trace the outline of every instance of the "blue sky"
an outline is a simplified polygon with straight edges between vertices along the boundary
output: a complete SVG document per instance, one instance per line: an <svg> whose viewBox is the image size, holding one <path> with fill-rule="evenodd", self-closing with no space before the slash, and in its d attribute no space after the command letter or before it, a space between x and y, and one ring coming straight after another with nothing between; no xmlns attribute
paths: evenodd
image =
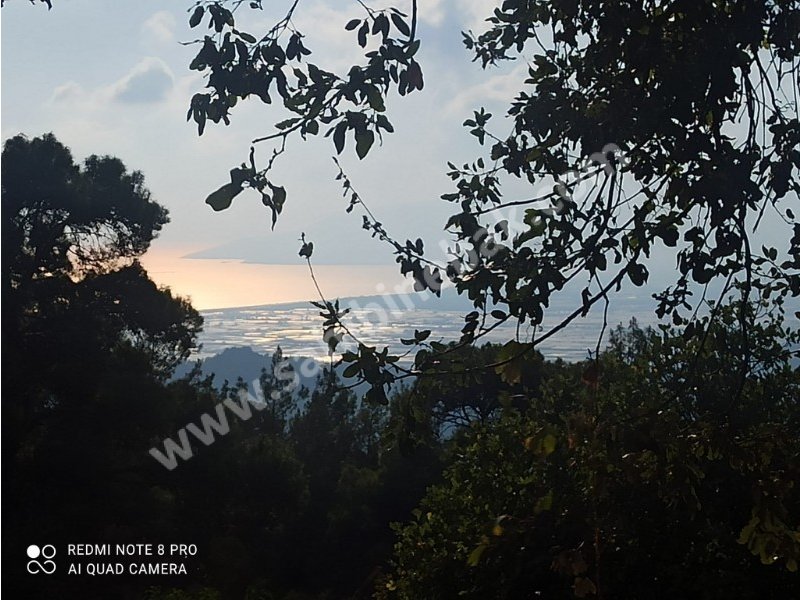
<svg viewBox="0 0 800 600"><path fill-rule="evenodd" d="M330 239L326 263L391 262L391 258L358 232L358 219L344 214L328 139L290 143L290 151L275 176L289 190L290 202L274 234L266 235L269 219L256 194L240 197L229 212L214 215L202 202L208 193L226 181L228 169L246 158L250 138L268 132L270 124L282 118L280 112L255 101L238 107L230 127L213 126L199 139L194 125L184 121L189 98L204 85L200 77L186 68L197 49L177 44L198 36L186 23L189 2L142 0L110 3L104 0L57 0L51 12L22 0L9 0L2 12L2 132L4 139L20 131L33 136L51 130L81 158L91 153L119 155L131 168L142 170L155 197L169 208L175 225L166 229L159 244L197 246L207 252L218 245L241 258L279 262L295 259L298 233L305 230L322 247ZM446 204L435 199L450 188L444 175L446 159L472 158L475 148L461 149L470 142L460 124L482 97L498 97L507 80L498 72L496 81L488 81L461 46L459 28L480 23L477 14L454 9L455 2L427 2L422 17L423 55L428 85L423 94L390 101L389 111L399 133L387 137L384 147L361 162L348 153L343 160L360 190L386 222L397 224L398 233L437 235L449 211ZM358 54L352 33L343 32L343 23L360 13L356 3L314 1L302 5L296 20L320 63L339 67ZM348 237L347 247L340 243L342 234ZM267 156L270 149L264 144L260 149Z"/></svg>
<svg viewBox="0 0 800 600"><path fill-rule="evenodd" d="M169 209L172 218L146 259L155 278L191 295L194 291L173 276L185 256L276 264L300 264L297 254L300 231L315 241L317 264L393 264L391 253L360 229L360 216L345 214L329 140L292 141L273 178L286 187L290 198L274 232L269 230L269 216L256 193L241 195L227 212L215 213L203 203L206 195L228 180L228 170L246 159L250 139L269 132L272 124L286 117L278 110L255 101L238 105L231 126L210 126L201 138L185 117L190 97L204 86L202 78L187 68L197 48L179 44L199 37L187 24L190 0L154 1L56 0L52 11L24 0L8 0L2 12L2 139L21 133L33 136L52 131L81 160L89 154L118 155L131 169L141 170L155 198ZM361 162L347 150L342 162L363 197L395 236L439 240L451 207L437 198L451 188L445 173L447 160L473 160L480 151L460 124L481 104L502 113L503 100L511 97L525 75L523 65L511 65L486 75L461 46L461 29L479 29L494 3L480 0L427 0L421 4L420 35L424 41L419 57L425 70L426 90L405 98L393 97L386 107L397 132ZM318 64L336 69L352 63L361 51L343 24L364 12L356 2L314 0L302 2L294 22L304 34ZM239 27L256 33L273 22L290 2L265 2L275 13L240 10ZM261 156L269 156L270 147L260 145Z"/></svg>
<svg viewBox="0 0 800 600"><path fill-rule="evenodd" d="M246 160L251 139L270 132L272 124L286 117L280 109L253 100L236 106L230 126L212 125L198 138L195 125L184 120L190 97L205 85L200 75L187 69L197 47L179 44L202 36L205 25L191 31L187 22L192 0L54 0L53 10L24 0L7 0L2 11L2 135L54 133L81 160L91 153L119 156L129 168L142 170L155 199L170 209L171 220L144 260L155 280L191 297L200 308L245 305L308 299L315 294L297 253L301 231L315 242L315 259L329 295L372 294L400 283L390 251L361 230L359 214L346 214L328 139L292 140L275 170L273 180L286 188L290 197L274 231L270 231L270 216L255 192L240 195L229 210L217 214L203 203L207 194L228 181L228 169ZM460 30L480 31L495 2L491 0L425 0L420 3L420 34L423 44L418 57L425 71L426 89L402 99L393 94L386 107L397 132L360 162L349 147L341 160L358 191L395 238L425 238L428 247L437 247L444 238L442 227L453 208L438 197L452 190L445 161L463 162L477 158L482 150L460 124L482 105L495 114L497 131L505 131L501 115L526 76L525 59L485 73L462 47ZM336 71L358 60L361 52L344 23L364 13L356 1L302 0L294 19L319 65ZM263 3L275 12L242 10L237 15L240 28L258 34L284 14L290 0L272 0ZM653 280L674 274L673 257L655 258ZM504 186L510 198L523 191L519 184ZM259 145L259 157L269 157L271 146ZM369 265L346 270L341 265Z"/></svg>

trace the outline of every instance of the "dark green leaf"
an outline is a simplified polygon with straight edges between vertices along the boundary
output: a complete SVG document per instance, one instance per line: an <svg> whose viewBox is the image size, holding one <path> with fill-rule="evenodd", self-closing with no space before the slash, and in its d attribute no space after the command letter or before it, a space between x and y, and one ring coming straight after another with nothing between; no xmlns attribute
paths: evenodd
<svg viewBox="0 0 800 600"><path fill-rule="evenodd" d="M366 47L367 43L367 38L369 31L369 24L365 21L359 29L357 35L358 43L362 48Z"/></svg>
<svg viewBox="0 0 800 600"><path fill-rule="evenodd" d="M391 16L392 21L395 26L402 34L406 36L410 36L410 29L404 20L399 14L393 13Z"/></svg>
<svg viewBox="0 0 800 600"><path fill-rule="evenodd" d="M304 242L299 252L299 256L307 258L311 258L313 251L313 242Z"/></svg>
<svg viewBox="0 0 800 600"><path fill-rule="evenodd" d="M357 136L356 137L356 152L359 158L362 159L366 156L374 142L374 133L370 130L366 130Z"/></svg>
<svg viewBox="0 0 800 600"><path fill-rule="evenodd" d="M231 205L232 201L243 189L241 185L237 185L233 183L227 183L208 196L205 202L212 207L213 210L217 211L221 211L227 208Z"/></svg>
<svg viewBox="0 0 800 600"><path fill-rule="evenodd" d="M359 373L360 369L360 365L357 363L353 363L348 366L343 372L342 374L344 378L350 378L354 377Z"/></svg>
<svg viewBox="0 0 800 600"><path fill-rule="evenodd" d="M204 8L201 6L197 6L193 12L189 20L189 25L193 28L197 26L201 21L204 14Z"/></svg>
<svg viewBox="0 0 800 600"><path fill-rule="evenodd" d="M257 42L256 38L252 35L246 32L239 32L239 37L243 40L247 42L253 44Z"/></svg>
<svg viewBox="0 0 800 600"><path fill-rule="evenodd" d="M345 142L345 134L347 126L346 121L340 121L335 128L333 135L334 144L338 154L341 154L344 148Z"/></svg>

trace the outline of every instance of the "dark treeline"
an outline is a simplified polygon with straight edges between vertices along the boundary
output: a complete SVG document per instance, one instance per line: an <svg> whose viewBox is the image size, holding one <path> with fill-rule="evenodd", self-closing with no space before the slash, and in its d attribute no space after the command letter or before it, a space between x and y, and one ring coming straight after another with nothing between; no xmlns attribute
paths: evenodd
<svg viewBox="0 0 800 600"><path fill-rule="evenodd" d="M273 372L281 353L265 366L261 382L271 405L246 422L230 417L231 431L206 447L193 439L194 456L168 471L147 452L240 390L239 383L217 389L196 370L176 382L169 375L191 352L202 320L187 302L154 285L137 261L168 217L149 196L140 173L129 173L118 159L91 157L80 167L54 137L9 139L3 151L3 347L4 591L16 598L187 600L389 598L412 600L431 598L788 598L798 596L800 450L800 374L790 361L799 336L784 324L781 312L758 305L714 307L701 340L674 329L617 328L605 353L581 364L549 362L536 353L508 354L510 347L450 348L447 372L429 373L380 404L361 403L334 374L324 370L314 388L293 390ZM196 543L198 554L186 560L188 575L140 577L67 575L67 543ZM52 576L27 575L25 548L31 543L56 545L59 570ZM501 360L503 369L478 368Z"/></svg>

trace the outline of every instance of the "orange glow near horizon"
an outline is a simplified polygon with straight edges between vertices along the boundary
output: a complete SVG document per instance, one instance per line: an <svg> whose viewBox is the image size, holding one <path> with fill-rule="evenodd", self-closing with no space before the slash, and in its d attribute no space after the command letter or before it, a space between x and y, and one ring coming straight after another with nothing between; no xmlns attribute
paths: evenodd
<svg viewBox="0 0 800 600"><path fill-rule="evenodd" d="M192 259L184 256L200 249L196 247L177 248L152 248L140 259L150 276L158 285L169 287L175 294L189 298L197 310L314 300L318 297L307 267L298 259L298 265L277 265L246 263L238 260ZM317 279L323 291L329 298L372 295L391 290L403 281L395 266L355 265L321 265L314 268Z"/></svg>

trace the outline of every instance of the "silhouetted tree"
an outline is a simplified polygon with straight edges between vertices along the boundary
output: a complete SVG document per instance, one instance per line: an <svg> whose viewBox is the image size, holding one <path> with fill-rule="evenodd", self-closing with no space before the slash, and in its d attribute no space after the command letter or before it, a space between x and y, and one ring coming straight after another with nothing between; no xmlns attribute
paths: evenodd
<svg viewBox="0 0 800 600"><path fill-rule="evenodd" d="M75 164L68 149L49 134L32 140L18 135L5 143L2 155L2 413L4 483L15 492L2 509L14 526L4 529L4 556L18 562L33 532L39 532L53 543L73 541L76 536L131 538L158 531L162 518L157 484L160 469L146 451L182 405L168 401L171 395L163 382L192 349L203 320L188 302L155 285L137 260L167 221L167 210L152 200L140 172L129 173L118 158L91 156L81 167ZM52 597L53 590L42 580L41 597ZM11 585L17 585L24 570L14 569ZM37 594L31 587L24 594ZM120 524L128 514L128 525Z"/></svg>

